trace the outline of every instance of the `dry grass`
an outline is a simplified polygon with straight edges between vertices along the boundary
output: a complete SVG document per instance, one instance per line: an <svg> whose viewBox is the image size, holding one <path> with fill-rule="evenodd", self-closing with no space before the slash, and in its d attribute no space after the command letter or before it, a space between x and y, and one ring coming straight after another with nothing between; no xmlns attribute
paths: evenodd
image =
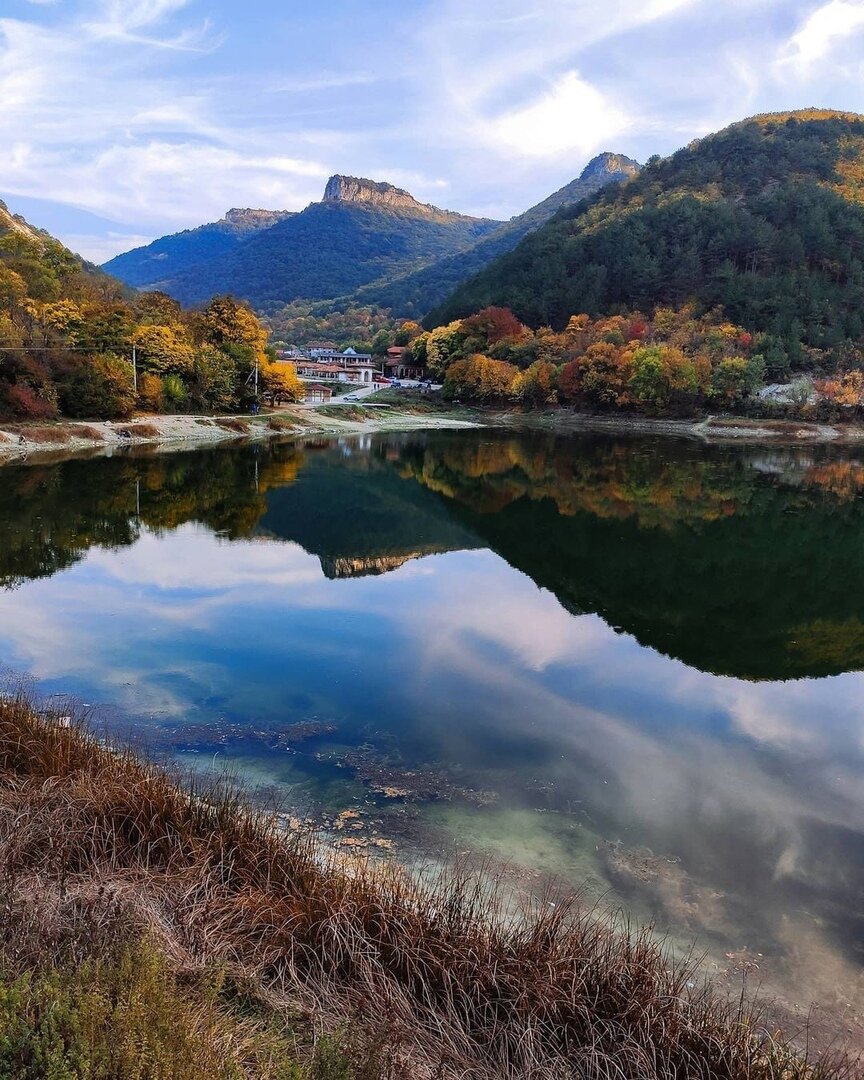
<svg viewBox="0 0 864 1080"><path fill-rule="evenodd" d="M580 909L576 900L539 901L530 911L512 911L502 896L474 878L456 875L423 888L391 866L333 861L309 840L285 835L277 815L261 814L230 789L181 788L176 779L124 752L109 751L83 729L38 717L25 700L0 701L0 867L6 894L61 895L89 905L86 927L98 926L119 898L176 954L223 966L256 986L256 993L306 1014L317 1027L331 1030L347 1019L363 1043L387 1049L372 1076L486 1080L659 1080L725 1078L732 1080L834 1080L853 1076L851 1065L829 1060L808 1063L767 1032L743 1003L728 1004L696 981L693 965L672 966L651 934L611 926Z"/></svg>
<svg viewBox="0 0 864 1080"><path fill-rule="evenodd" d="M15 434L22 437L29 442L44 444L64 443L75 435L75 427L70 425L62 424L53 425L49 424L42 425L30 424L19 424L14 427Z"/></svg>
<svg viewBox="0 0 864 1080"><path fill-rule="evenodd" d="M296 430L297 426L296 422L288 417L275 415L269 418L269 427L273 430L279 432L291 432Z"/></svg>
<svg viewBox="0 0 864 1080"><path fill-rule="evenodd" d="M128 430L132 433L133 437L140 438L160 438L162 433L156 425L144 422L146 423L135 423L129 426Z"/></svg>
<svg viewBox="0 0 864 1080"><path fill-rule="evenodd" d="M237 418L221 418L215 420L215 424L223 429L242 434L248 434L250 427L247 421Z"/></svg>

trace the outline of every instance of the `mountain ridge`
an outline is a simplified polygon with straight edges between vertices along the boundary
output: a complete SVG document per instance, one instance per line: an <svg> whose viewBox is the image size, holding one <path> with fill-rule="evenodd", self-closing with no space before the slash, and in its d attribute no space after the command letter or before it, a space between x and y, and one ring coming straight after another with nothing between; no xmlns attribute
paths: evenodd
<svg viewBox="0 0 864 1080"><path fill-rule="evenodd" d="M294 216L294 212L244 208L231 208L219 220L159 238L148 244L121 254L103 264L103 269L136 288L161 289L169 282L179 260L187 268L227 254L255 232L272 227L280 221Z"/></svg>
<svg viewBox="0 0 864 1080"><path fill-rule="evenodd" d="M632 182L600 191L585 204L561 209L553 218L459 287L426 317L427 327L449 322L490 305L508 306L527 324L561 329L576 312L592 316L694 303L699 310L722 308L732 322L782 338L797 366L801 347L830 349L864 334L860 300L864 287L864 116L829 110L801 110L746 119L696 141L667 158L653 160Z"/></svg>
<svg viewBox="0 0 864 1080"><path fill-rule="evenodd" d="M457 284L515 246L520 239L548 220L562 207L580 202L609 184L623 182L638 174L641 165L625 155L604 151L590 160L579 176L521 214L514 216L464 251L438 260L425 267L385 283L376 283L360 289L351 299L356 304L375 304L392 309L402 316L423 316L437 304L441 303Z"/></svg>
<svg viewBox="0 0 864 1080"><path fill-rule="evenodd" d="M441 221L464 219L471 215L464 215L454 211L443 209L428 203L422 203L408 192L388 182L378 181L335 173L326 184L322 202L338 202L377 206L387 209L405 212ZM493 220L479 218L473 220Z"/></svg>
<svg viewBox="0 0 864 1080"><path fill-rule="evenodd" d="M312 203L300 212L272 212L278 220L267 220L267 211L231 211L221 221L169 236L110 260L104 267L135 287L159 288L187 305L204 302L215 294L229 292L260 307L303 299L328 299L352 291L373 280L405 272L467 247L502 223L495 220L471 217L417 202L408 192L383 182L335 174L328 180L322 201Z"/></svg>

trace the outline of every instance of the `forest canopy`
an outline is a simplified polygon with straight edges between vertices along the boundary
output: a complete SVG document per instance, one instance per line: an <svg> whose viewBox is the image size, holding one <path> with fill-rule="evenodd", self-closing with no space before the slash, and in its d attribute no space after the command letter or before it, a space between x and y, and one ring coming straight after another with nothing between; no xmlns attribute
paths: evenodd
<svg viewBox="0 0 864 1080"><path fill-rule="evenodd" d="M562 331L575 311L594 317L692 304L700 314L720 307L732 322L780 339L794 369L804 363L803 347L841 351L864 333L864 116L811 110L755 117L700 140L668 158L651 160L637 177L560 212L515 249L457 288L450 298L424 321L430 329L491 305L510 307L523 322Z"/></svg>
<svg viewBox="0 0 864 1080"><path fill-rule="evenodd" d="M277 364L267 348L267 333L249 307L228 297L216 297L200 312L185 312L176 301L161 293L132 294L111 277L89 266L55 240L13 220L3 209L7 230L0 233L0 416L21 419L49 419L59 416L112 419L128 416L136 407L155 412L236 410L251 401L253 393L252 371L257 364L262 392L274 402L299 397L300 383L289 365ZM133 347L137 362L137 381L132 364Z"/></svg>

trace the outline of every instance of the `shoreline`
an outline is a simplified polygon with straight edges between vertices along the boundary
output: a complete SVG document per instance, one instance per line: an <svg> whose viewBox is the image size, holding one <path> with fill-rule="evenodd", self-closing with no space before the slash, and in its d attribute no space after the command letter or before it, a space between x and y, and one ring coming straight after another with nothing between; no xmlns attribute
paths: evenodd
<svg viewBox="0 0 864 1080"><path fill-rule="evenodd" d="M92 451L109 453L129 447L155 447L171 449L195 449L241 441L263 441L278 437L307 437L353 435L386 432L457 429L498 429L544 431L554 434L605 433L620 435L653 435L694 439L706 444L772 445L830 445L851 446L864 442L864 426L788 420L754 420L733 416L708 416L686 419L673 419L580 413L562 409L543 412L504 411L464 406L419 412L411 410L413 399L408 398L401 409L397 403L390 409L357 418L363 406L347 407L344 420L330 412L303 406L287 407L257 416L143 415L124 421L69 421L0 423L0 465Z"/></svg>
<svg viewBox="0 0 864 1080"><path fill-rule="evenodd" d="M481 427L476 421L440 414L421 415L400 411L358 419L346 410L346 419L318 414L318 409L288 408L257 416L147 415L124 421L71 421L0 424L0 465L92 451L112 453L130 447L156 447L170 449L198 449L240 441L266 441L274 438L352 435L376 432Z"/></svg>

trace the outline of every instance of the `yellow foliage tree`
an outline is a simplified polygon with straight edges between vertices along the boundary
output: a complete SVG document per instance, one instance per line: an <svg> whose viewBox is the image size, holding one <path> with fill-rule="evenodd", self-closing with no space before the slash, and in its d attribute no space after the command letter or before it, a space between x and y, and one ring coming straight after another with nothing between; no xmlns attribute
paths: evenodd
<svg viewBox="0 0 864 1080"><path fill-rule="evenodd" d="M259 375L261 387L266 400L275 407L284 402L292 402L301 400L303 396L303 387L293 364L285 362L276 362L265 357L259 368Z"/></svg>

